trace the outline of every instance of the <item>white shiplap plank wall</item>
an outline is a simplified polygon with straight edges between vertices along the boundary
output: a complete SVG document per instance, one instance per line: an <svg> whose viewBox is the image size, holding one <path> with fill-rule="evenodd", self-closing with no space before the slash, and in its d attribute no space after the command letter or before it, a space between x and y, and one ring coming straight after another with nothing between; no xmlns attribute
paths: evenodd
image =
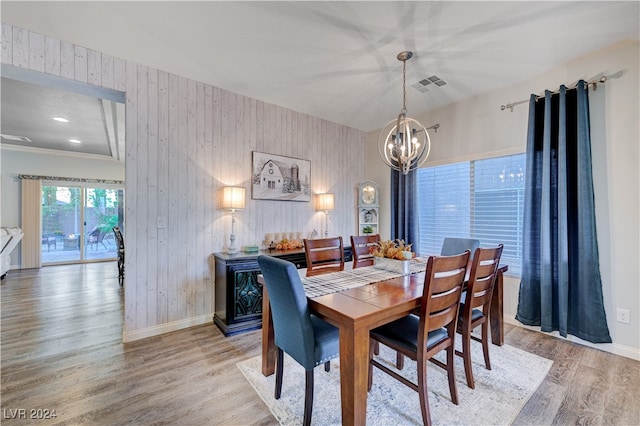
<svg viewBox="0 0 640 426"><path fill-rule="evenodd" d="M169 73L158 71L158 130L157 169L158 192L157 197L157 210L158 216L166 219L168 217L169 203L168 193L169 185L169 105ZM157 324L163 324L168 322L169 305L168 298L168 239L169 227L158 229L157 240L157 251L155 256L157 267L157 320ZM149 157L151 162L153 157Z"/></svg>
<svg viewBox="0 0 640 426"><path fill-rule="evenodd" d="M102 87L102 57L101 53L94 50L88 49L87 52L87 68L88 72L87 81L89 84Z"/></svg>
<svg viewBox="0 0 640 426"><path fill-rule="evenodd" d="M214 303L211 253L226 249L231 225L230 213L217 208L220 188L225 185L243 185L247 190L246 209L237 213L236 229L237 243L241 245L262 242L265 233L301 231L307 237L314 228L320 233L324 230L324 214L315 210L315 203L256 200L251 199L251 166L252 150L310 160L313 193L332 191L336 196L336 209L330 215L330 233L346 238L357 230L354 187L364 179L364 151L366 133L356 130L128 61L2 23L2 63L107 88L126 92L126 215L125 340L132 340L211 320ZM158 228L158 217L166 219L167 228Z"/></svg>
<svg viewBox="0 0 640 426"><path fill-rule="evenodd" d="M70 79L74 79L75 71L75 48L73 44L66 42L60 42L60 76L64 78Z"/></svg>
<svg viewBox="0 0 640 426"><path fill-rule="evenodd" d="M168 227L167 250L168 248L167 269L168 322L174 322L178 320L178 285L176 285L180 273L178 263L178 228L175 219L179 217L178 205L180 201L176 193L178 190L178 177L179 171L177 166L179 146L177 142L179 133L178 124L179 119L178 84L178 77L169 73L168 80L168 97L169 101L168 110L169 117L168 124L168 184L167 188L168 204L168 212L167 217Z"/></svg>
<svg viewBox="0 0 640 426"><path fill-rule="evenodd" d="M45 37L45 73L57 76L61 75L60 74L60 46L61 44L59 40L49 37Z"/></svg>
<svg viewBox="0 0 640 426"><path fill-rule="evenodd" d="M147 217L145 221L148 231L147 240L148 252L156 255L148 256L146 277L147 283L147 324L155 324L158 319L158 313L161 308L158 305L158 233L164 230L157 227L158 218L160 215L158 211L158 198L160 194L158 186L159 179L158 164L158 133L159 127L158 122L159 100L158 71L150 68L147 71L147 108L148 120L147 124L148 132L148 151L146 160L147 168L147 176L156 178L147 180Z"/></svg>
<svg viewBox="0 0 640 426"><path fill-rule="evenodd" d="M45 70L44 52L45 48L45 39L43 35L35 34L30 32L29 39L29 69L40 72L44 72Z"/></svg>
<svg viewBox="0 0 640 426"><path fill-rule="evenodd" d="M137 151L139 143L138 138L138 92L137 88L138 80L137 65L126 61L125 72L125 82L127 90L126 103L126 112L127 116L125 125L126 129L125 174L126 183L125 188L125 248L126 252L125 261L125 284L129 277L136 281L135 286L125 285L125 331L140 323L139 312L145 312L146 306L141 305L140 290L147 287L144 281L140 282L136 272L138 264L138 238L130 238L129 228L138 232L138 224L144 224L144 219L138 214L137 197L130 197L129 191L139 189L137 168L145 166L138 159Z"/></svg>

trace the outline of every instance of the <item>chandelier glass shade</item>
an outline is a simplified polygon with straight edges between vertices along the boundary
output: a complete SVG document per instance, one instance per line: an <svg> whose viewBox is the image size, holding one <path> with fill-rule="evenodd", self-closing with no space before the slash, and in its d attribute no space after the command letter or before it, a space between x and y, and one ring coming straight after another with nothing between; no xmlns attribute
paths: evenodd
<svg viewBox="0 0 640 426"><path fill-rule="evenodd" d="M406 117L407 110L406 107L406 61L412 57L412 52L405 51L398 54L397 59L403 62L403 107L397 119L390 121L382 130L379 137L378 146L381 157L387 166L406 175L411 171L419 167L427 158L430 152L431 142L427 129L415 119Z"/></svg>

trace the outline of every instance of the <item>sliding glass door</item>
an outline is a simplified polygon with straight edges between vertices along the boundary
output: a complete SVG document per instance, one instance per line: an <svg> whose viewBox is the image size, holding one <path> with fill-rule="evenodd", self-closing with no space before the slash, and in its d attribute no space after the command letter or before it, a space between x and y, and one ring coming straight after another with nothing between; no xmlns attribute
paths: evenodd
<svg viewBox="0 0 640 426"><path fill-rule="evenodd" d="M115 237L112 228L122 222L118 208L118 192L122 192L121 190L106 188L85 188L84 219L85 242L83 255L85 259L112 259L117 257Z"/></svg>
<svg viewBox="0 0 640 426"><path fill-rule="evenodd" d="M112 228L117 225L122 227L123 219L123 189L118 187L80 186L62 186L58 183L52 184L43 183L42 190L42 264L74 263L117 259L117 249Z"/></svg>

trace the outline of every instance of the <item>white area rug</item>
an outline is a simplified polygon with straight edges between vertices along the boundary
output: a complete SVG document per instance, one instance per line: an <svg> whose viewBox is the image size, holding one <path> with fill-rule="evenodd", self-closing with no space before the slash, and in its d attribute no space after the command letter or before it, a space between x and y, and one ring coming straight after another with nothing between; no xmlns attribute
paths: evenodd
<svg viewBox="0 0 640 426"><path fill-rule="evenodd" d="M552 361L507 345L500 347L492 345L490 351L492 370L485 369L480 344L472 344L473 352L472 356L475 385L474 391L467 386L461 357L456 356L456 374L459 402L457 406L451 402L445 371L428 362L428 373L429 401L433 425L510 425L522 408L543 380L552 365ZM304 370L294 361L285 355L283 386L281 400L274 400L275 374L265 378L261 372L261 356L241 362L237 365L279 422L283 425L302 425L304 401ZM374 367L373 389L368 393L367 406L367 425L421 425L422 421L418 393ZM341 425L340 390L339 377L340 373L339 360L331 361L331 371L327 374L320 365L315 371L314 402L312 420L312 425ZM402 374L416 382L416 363L406 357ZM393 367L395 361L395 352L381 345L380 357Z"/></svg>

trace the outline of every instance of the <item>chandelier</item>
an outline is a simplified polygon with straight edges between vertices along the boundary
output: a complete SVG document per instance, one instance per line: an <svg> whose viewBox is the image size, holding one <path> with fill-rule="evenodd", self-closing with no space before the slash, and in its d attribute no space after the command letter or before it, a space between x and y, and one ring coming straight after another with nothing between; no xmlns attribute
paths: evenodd
<svg viewBox="0 0 640 426"><path fill-rule="evenodd" d="M406 61L413 57L413 53L409 51L404 51L397 54L397 59L403 62L403 107L397 119L390 121L381 131L378 144L380 154L384 162L390 167L406 175L411 171L419 167L427 158L429 154L431 146L430 138L426 128L416 120L406 116L407 112L406 103Z"/></svg>

